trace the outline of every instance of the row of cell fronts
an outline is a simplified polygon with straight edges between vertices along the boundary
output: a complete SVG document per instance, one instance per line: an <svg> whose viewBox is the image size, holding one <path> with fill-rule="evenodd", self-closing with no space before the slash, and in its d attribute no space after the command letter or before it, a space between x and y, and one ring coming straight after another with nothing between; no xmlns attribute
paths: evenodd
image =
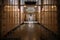
<svg viewBox="0 0 60 40"><path fill-rule="evenodd" d="M27 15L32 14L34 18L34 20L35 20L39 23L43 25L50 30L54 32L57 32L58 31L57 27L58 29L57 22L57 6L55 4L53 5L54 4L50 5L51 4L43 5L41 8L41 5L21 5L19 6L20 8L19 7L18 9L18 5L9 5L5 4L3 7L2 14L1 12L2 15L2 19L1 17L2 21L1 19L2 23L2 32L1 30L2 34L3 35L4 35L8 32L16 27L21 24L25 21L29 19L28 18L29 16Z"/></svg>

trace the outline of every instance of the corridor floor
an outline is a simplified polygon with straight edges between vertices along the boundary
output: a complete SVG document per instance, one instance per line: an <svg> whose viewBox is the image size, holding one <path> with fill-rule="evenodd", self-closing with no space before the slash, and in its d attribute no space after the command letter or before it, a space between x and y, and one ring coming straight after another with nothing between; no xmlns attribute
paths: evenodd
<svg viewBox="0 0 60 40"><path fill-rule="evenodd" d="M17 28L13 31L6 35L5 38L14 38L18 40L57 40L55 36L56 35L46 29L41 25L37 23L23 23L23 24L18 26L18 28Z"/></svg>

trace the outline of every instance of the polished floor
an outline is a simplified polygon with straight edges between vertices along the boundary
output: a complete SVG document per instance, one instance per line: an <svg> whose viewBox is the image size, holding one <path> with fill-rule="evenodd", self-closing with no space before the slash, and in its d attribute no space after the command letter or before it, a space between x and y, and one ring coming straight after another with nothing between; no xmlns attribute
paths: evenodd
<svg viewBox="0 0 60 40"><path fill-rule="evenodd" d="M56 39L55 34L49 31L45 28L44 27L43 25L39 24L36 22L37 23L31 22L27 22L22 24L18 26L17 25L17 29L16 27L13 31L9 32L6 36L5 34L5 38L14 38L18 40L57 40L57 37Z"/></svg>

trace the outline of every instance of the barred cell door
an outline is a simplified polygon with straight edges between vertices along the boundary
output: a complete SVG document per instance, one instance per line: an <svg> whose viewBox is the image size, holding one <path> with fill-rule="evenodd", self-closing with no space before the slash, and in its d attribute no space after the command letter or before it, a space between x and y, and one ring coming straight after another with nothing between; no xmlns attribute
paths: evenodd
<svg viewBox="0 0 60 40"><path fill-rule="evenodd" d="M14 40L57 40L56 36L57 37L58 26L56 25L58 25L57 22L57 8L56 4L57 4L56 0L5 0L0 3L2 3L0 7L1 7L2 11L1 9L1 23L2 21L1 25L2 29L1 27L1 37L4 39L6 39L11 40L9 39Z"/></svg>

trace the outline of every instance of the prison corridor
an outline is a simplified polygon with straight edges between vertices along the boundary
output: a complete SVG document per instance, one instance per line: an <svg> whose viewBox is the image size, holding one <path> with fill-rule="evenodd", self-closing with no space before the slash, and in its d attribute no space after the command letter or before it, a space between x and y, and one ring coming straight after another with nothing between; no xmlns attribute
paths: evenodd
<svg viewBox="0 0 60 40"><path fill-rule="evenodd" d="M60 25L59 27L60 23L59 25L60 17L59 18L60 14L59 16L60 12L57 10L59 10L58 7L57 3L58 4L57 0L0 0L0 21L1 25L0 23L1 28L1 32L0 30L1 34L0 39L3 40L59 40L60 36L59 38L60 33L59 35Z"/></svg>

